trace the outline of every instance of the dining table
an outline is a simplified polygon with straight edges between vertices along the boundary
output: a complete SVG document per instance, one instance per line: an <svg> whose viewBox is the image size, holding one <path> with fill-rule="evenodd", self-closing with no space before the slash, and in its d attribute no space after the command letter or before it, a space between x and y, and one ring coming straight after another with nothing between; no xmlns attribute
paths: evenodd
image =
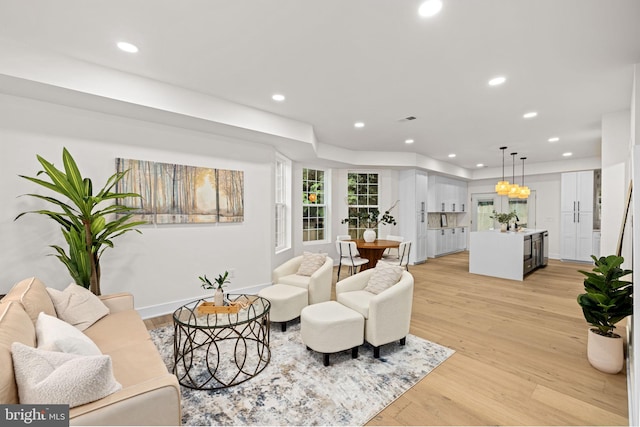
<svg viewBox="0 0 640 427"><path fill-rule="evenodd" d="M398 248L401 242L393 240L376 239L372 242L367 242L362 239L356 239L354 240L361 257L369 260L368 263L361 266L360 271L375 267L378 261L382 258L385 251L390 248Z"/></svg>

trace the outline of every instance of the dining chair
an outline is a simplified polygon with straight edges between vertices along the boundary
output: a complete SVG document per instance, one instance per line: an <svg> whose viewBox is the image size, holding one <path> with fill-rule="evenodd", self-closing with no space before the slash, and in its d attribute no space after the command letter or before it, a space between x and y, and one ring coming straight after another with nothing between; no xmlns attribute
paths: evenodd
<svg viewBox="0 0 640 427"><path fill-rule="evenodd" d="M337 235L336 241L341 241L352 240L352 237L349 235Z"/></svg>
<svg viewBox="0 0 640 427"><path fill-rule="evenodd" d="M390 261L399 259L399 253L398 248L387 248L383 254L383 259L385 259L385 261ZM405 239L401 236L395 235L387 235L384 240L390 240L394 241L403 242L404 240Z"/></svg>
<svg viewBox="0 0 640 427"><path fill-rule="evenodd" d="M341 268L344 265L349 267L349 271L351 275L357 272L357 268L369 262L369 260L360 256L356 243L353 241L336 240L336 248L339 255L339 263L337 276L337 280L339 281Z"/></svg>
<svg viewBox="0 0 640 427"><path fill-rule="evenodd" d="M407 272L408 270L409 258L411 246L412 242L411 241L401 242L398 248L398 253L399 265L406 268Z"/></svg>

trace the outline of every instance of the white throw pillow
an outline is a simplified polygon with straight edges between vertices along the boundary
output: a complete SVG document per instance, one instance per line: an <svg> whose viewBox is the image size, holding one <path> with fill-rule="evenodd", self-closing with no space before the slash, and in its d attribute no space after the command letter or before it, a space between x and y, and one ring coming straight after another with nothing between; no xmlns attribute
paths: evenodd
<svg viewBox="0 0 640 427"><path fill-rule="evenodd" d="M399 282L404 270L405 269L398 265L379 261L376 266L364 290L374 294L378 294Z"/></svg>
<svg viewBox="0 0 640 427"><path fill-rule="evenodd" d="M92 340L73 326L57 318L41 312L38 317L36 323L37 347L43 349L87 356L93 356L102 355L101 351Z"/></svg>
<svg viewBox="0 0 640 427"><path fill-rule="evenodd" d="M109 313L109 309L99 298L86 288L72 283L63 291L51 288L47 288L58 317L82 331Z"/></svg>
<svg viewBox="0 0 640 427"><path fill-rule="evenodd" d="M123 388L115 379L113 375L111 359L109 355L93 356L83 356L49 351L33 348L15 341L11 348L16 381L21 404L68 404L71 408L100 399Z"/></svg>
<svg viewBox="0 0 640 427"><path fill-rule="evenodd" d="M306 276L310 276L318 270L326 261L327 253L318 253L304 252L302 261L300 266L296 274Z"/></svg>

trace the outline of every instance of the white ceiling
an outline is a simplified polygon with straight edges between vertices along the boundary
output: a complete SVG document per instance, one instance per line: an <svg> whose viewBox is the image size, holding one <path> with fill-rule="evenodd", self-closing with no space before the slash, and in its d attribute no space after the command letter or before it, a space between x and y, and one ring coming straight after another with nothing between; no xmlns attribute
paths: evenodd
<svg viewBox="0 0 640 427"><path fill-rule="evenodd" d="M599 157L601 115L630 108L633 64L640 63L640 0L445 0L441 14L427 20L416 13L421 0L192 0L188 1L168 0L0 0L0 38L5 40L175 85L288 117L312 125L319 143L360 150L413 152L471 170L480 162L492 168L501 165L500 146L504 145L535 163L562 160L562 152L574 152L573 158ZM137 54L125 54L115 47L116 41L127 40L141 48ZM502 86L488 87L488 79L501 74L509 80ZM270 99L273 93L284 93L286 101L278 104ZM534 109L539 117L525 121L521 116ZM357 120L367 124L362 130L353 128ZM546 142L552 135L561 138L557 143ZM409 137L416 141L410 146L403 142ZM418 117L413 121L399 121L408 116Z"/></svg>

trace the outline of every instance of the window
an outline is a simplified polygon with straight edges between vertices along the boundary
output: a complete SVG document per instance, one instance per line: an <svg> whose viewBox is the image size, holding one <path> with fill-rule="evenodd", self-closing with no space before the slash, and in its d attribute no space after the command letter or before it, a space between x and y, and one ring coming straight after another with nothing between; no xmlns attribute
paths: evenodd
<svg viewBox="0 0 640 427"><path fill-rule="evenodd" d="M378 201L378 173L348 173L348 203L349 207L348 211L349 221L348 233L352 238L361 239L364 231L366 229L366 225L360 218L370 212L379 210Z"/></svg>
<svg viewBox="0 0 640 427"><path fill-rule="evenodd" d="M515 211L518 218L517 222L519 227L527 227L528 221L528 208L527 199L509 199L509 212Z"/></svg>
<svg viewBox="0 0 640 427"><path fill-rule="evenodd" d="M276 252L290 248L290 234L288 230L290 229L290 179L291 163L288 159L276 154L275 173L275 246Z"/></svg>
<svg viewBox="0 0 640 427"><path fill-rule="evenodd" d="M327 211L326 202L326 174L324 170L309 169L304 167L302 181L303 215L303 242L320 241L325 240L326 236L325 223Z"/></svg>
<svg viewBox="0 0 640 427"><path fill-rule="evenodd" d="M490 218L493 214L494 206L494 199L480 199L477 203L477 212L476 210L477 218L477 230L479 231L492 229L494 226L494 219Z"/></svg>

